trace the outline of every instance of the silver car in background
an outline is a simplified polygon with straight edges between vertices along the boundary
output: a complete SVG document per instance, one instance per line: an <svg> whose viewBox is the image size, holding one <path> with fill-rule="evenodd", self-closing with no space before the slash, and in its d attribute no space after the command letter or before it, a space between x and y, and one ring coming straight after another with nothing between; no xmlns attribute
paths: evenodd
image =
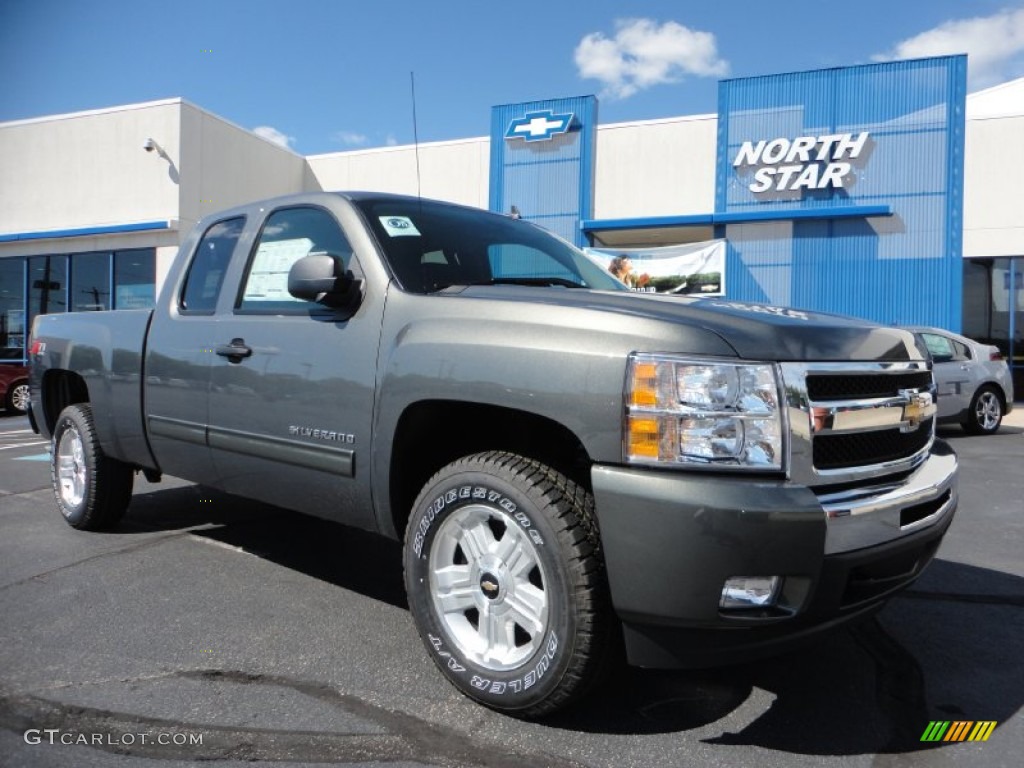
<svg viewBox="0 0 1024 768"><path fill-rule="evenodd" d="M966 337L941 329L925 327L911 327L906 329L912 331L931 356L938 393L938 418L940 423L960 422L967 431L977 434L991 434L997 431L1004 415L1012 410L1014 397L1012 378L1008 365L997 347L980 343Z"/></svg>

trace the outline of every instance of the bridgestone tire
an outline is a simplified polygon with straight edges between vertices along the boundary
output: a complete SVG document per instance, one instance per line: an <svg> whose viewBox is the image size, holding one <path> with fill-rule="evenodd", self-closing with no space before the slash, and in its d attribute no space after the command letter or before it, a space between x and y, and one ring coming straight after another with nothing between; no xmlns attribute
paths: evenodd
<svg viewBox="0 0 1024 768"><path fill-rule="evenodd" d="M105 455L96 436L90 406L86 404L68 406L59 416L54 428L51 449L51 481L58 507L69 525L80 530L104 530L115 526L124 514L129 504L132 491L134 471L132 467Z"/></svg>
<svg viewBox="0 0 1024 768"><path fill-rule="evenodd" d="M993 434L999 430L1004 410L1003 401L999 393L991 386L986 385L979 388L975 393L971 401L963 426L969 432L975 434Z"/></svg>
<svg viewBox="0 0 1024 768"><path fill-rule="evenodd" d="M560 473L536 461L505 452L489 452L463 458L445 467L427 483L414 505L405 538L405 580L411 612L429 655L448 680L465 695L491 708L525 718L541 717L565 706L590 689L606 663L613 628L592 495Z"/></svg>

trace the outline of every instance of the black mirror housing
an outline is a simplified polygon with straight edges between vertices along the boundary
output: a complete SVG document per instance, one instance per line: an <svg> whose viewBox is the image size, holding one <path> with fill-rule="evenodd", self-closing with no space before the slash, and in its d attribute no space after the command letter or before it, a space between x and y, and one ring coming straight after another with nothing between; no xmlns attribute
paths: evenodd
<svg viewBox="0 0 1024 768"><path fill-rule="evenodd" d="M323 252L315 252L302 257L291 266L288 276L288 291L295 298L320 303L333 308L345 307L355 302L360 294L361 280L355 279L351 271L345 271L342 258L336 254Z"/></svg>

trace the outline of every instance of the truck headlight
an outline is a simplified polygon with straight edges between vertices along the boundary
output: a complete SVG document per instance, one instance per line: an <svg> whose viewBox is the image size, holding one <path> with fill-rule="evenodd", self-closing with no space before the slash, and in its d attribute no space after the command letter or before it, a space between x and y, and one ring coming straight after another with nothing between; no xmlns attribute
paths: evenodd
<svg viewBox="0 0 1024 768"><path fill-rule="evenodd" d="M663 355L634 354L629 357L625 398L627 408L624 441L624 458L629 463L709 465L767 471L782 470L785 450L778 371L774 364L707 360L690 360Z"/></svg>

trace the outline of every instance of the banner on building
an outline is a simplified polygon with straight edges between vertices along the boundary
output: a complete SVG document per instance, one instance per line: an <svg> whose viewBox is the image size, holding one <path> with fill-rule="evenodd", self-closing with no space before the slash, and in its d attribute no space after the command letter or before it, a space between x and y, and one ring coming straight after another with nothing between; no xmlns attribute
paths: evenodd
<svg viewBox="0 0 1024 768"><path fill-rule="evenodd" d="M638 291L681 295L724 296L725 239L652 248L630 249L586 248L585 252L595 261L630 287Z"/></svg>

